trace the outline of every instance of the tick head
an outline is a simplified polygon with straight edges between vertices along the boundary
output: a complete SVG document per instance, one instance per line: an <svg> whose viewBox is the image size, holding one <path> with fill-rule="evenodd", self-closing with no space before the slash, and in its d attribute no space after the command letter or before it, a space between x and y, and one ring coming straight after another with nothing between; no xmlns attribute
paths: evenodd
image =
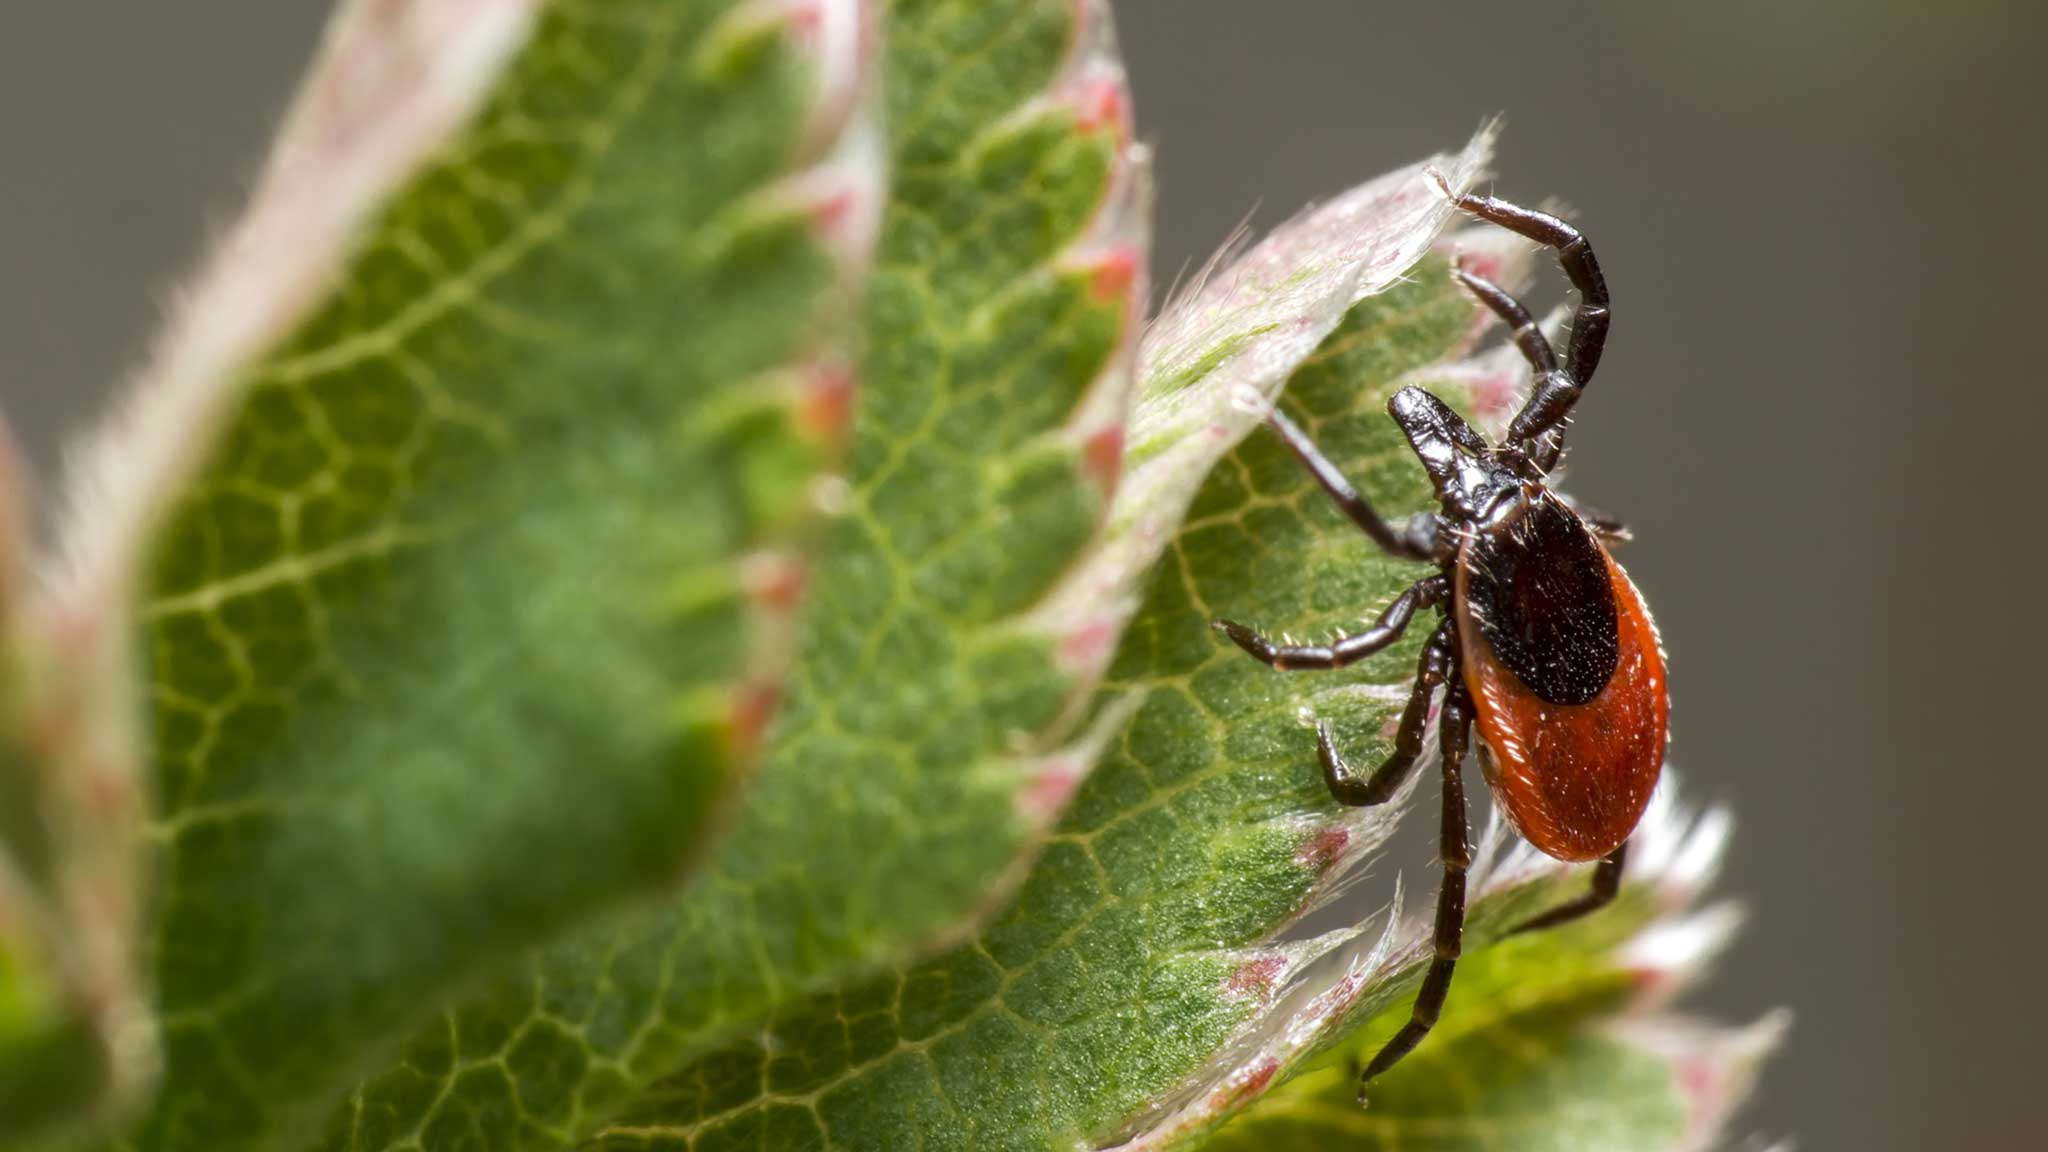
<svg viewBox="0 0 2048 1152"><path fill-rule="evenodd" d="M1447 517L1457 522L1491 522L1501 518L1521 497L1522 482L1515 462L1497 453L1461 416L1428 391L1412 385L1399 390L1389 401L1389 413L1402 429L1429 476Z"/></svg>

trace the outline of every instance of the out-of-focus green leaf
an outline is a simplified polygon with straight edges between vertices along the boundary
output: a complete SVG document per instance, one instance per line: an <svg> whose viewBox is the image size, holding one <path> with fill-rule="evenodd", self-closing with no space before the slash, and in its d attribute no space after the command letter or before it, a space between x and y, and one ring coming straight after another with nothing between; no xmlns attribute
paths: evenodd
<svg viewBox="0 0 2048 1152"><path fill-rule="evenodd" d="M1086 766L1071 723L1114 638L1041 610L1096 542L1121 435L1145 255L1144 176L1131 151L1126 96L1099 5L1055 0L892 4L884 33L891 191L868 300L851 463L834 532L810 583L786 705L732 827L697 882L670 907L547 951L528 970L456 1008L419 1036L335 1116L331 1146L349 1149L553 1148L579 1140L661 1074L735 1033L755 1031L782 1004L963 928L991 908Z"/></svg>
<svg viewBox="0 0 2048 1152"><path fill-rule="evenodd" d="M225 380L196 386L192 426L160 430L200 457L146 547L141 618L154 715L160 863L153 960L167 1057L164 1091L137 1139L143 1149L222 1151L294 1143L348 1083L453 990L629 895L665 888L702 856L714 808L748 758L781 657L772 639L778 549L792 547L833 435L804 416L846 369L832 346L860 245L846 236L880 200L874 164L820 165L852 111L845 79L863 68L859 16L712 0L561 0L542 6L497 59L472 41L527 5L351 5L299 112L314 120L357 97L365 74L431 104L445 85L485 86L475 105L366 219L345 261L280 340ZM337 143L302 124L277 161L305 204L329 192L300 171ZM364 139L404 138L415 124L356 124ZM202 298L191 324L228 324ZM446 61L408 74L405 51Z"/></svg>

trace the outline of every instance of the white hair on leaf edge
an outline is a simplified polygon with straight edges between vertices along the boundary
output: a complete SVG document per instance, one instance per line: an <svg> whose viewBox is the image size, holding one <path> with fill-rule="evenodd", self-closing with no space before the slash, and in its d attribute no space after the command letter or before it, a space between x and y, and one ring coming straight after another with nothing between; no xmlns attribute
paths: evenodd
<svg viewBox="0 0 2048 1152"><path fill-rule="evenodd" d="M1165 1149L1221 1122L1351 1032L1370 993L1393 979L1430 948L1432 917L1402 919L1398 884L1394 906L1349 930L1272 997L1272 1008L1229 1043L1202 1071L1139 1118L1113 1152ZM1658 1030L1663 1018L1644 1016L1688 984L1739 928L1742 912L1730 902L1693 912L1690 907L1717 868L1732 824L1718 808L1696 815L1675 800L1676 780L1668 770L1633 836L1627 885L1651 890L1660 912L1655 919L1614 951L1615 959L1634 974L1641 991L1611 1028L1641 1026L1642 1035L1673 1045L1704 1026ZM1543 855L1514 835L1496 810L1475 853L1469 879L1471 907L1534 884L1548 889L1582 872ZM1702 1101L1715 1129L1748 1087L1756 1067L1783 1032L1783 1020L1775 1016L1739 1033L1712 1033L1744 1042L1706 1046L1685 1054L1716 1072L1714 1100Z"/></svg>

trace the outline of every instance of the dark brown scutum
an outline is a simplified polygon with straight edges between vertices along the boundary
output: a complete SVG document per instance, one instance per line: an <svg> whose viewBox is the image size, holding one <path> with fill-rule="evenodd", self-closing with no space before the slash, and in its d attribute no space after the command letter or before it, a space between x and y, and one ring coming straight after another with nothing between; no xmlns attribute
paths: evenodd
<svg viewBox="0 0 2048 1152"><path fill-rule="evenodd" d="M1581 705L1597 696L1612 677L1618 663L1617 607L1604 553L1590 531L1564 506L1546 495L1507 528L1481 534L1465 547L1459 565L1467 569L1462 606L1496 656L1543 701L1561 705Z"/></svg>

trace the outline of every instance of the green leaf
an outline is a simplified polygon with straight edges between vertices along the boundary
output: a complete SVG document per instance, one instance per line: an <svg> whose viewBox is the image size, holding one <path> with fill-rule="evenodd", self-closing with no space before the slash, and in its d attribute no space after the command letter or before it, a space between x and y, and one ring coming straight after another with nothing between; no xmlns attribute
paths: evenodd
<svg viewBox="0 0 2048 1152"><path fill-rule="evenodd" d="M164 512L141 515L141 627L152 695L161 868L153 957L167 1063L163 1095L137 1138L144 1149L252 1149L296 1141L345 1086L448 993L628 895L667 887L704 850L708 821L753 744L763 690L780 663L773 606L749 582L800 534L809 490L831 440L804 425L808 396L846 374L833 349L864 218L879 204L875 165L854 153L821 157L849 116L863 37L857 27L819 30L792 11L716 0L563 0L545 5L346 6L247 224L189 311L112 464L176 495ZM93 557L91 528L80 586L119 585L120 540ZM334 264L307 274L291 246L335 241ZM289 316L266 311L297 292L305 304ZM249 344L240 363L214 349Z"/></svg>
<svg viewBox="0 0 2048 1152"><path fill-rule="evenodd" d="M1469 1136L1537 1090L1558 1093L1553 1109L1585 1122L1580 1134L1615 1133L1625 1147L1702 1148L1746 1093L1753 1072L1783 1026L1771 1018L1739 1034L1652 1015L1690 985L1740 925L1740 911L1728 903L1692 910L1718 867L1730 825L1723 812L1695 818L1677 805L1670 773L1632 839L1629 871L1621 897L1604 912L1565 929L1531 937L1502 938L1503 929L1581 892L1587 880L1514 838L1497 814L1481 842L1470 877L1465 953L1445 1016L1420 1049L1371 1086L1371 1114L1377 1118L1430 1109L1437 1119L1384 1137ZM1270 1011L1197 1076L1140 1118L1119 1152L1205 1147L1204 1137L1246 1109L1263 1116L1265 1095L1279 1084L1277 1111L1288 1115L1298 1072L1318 1099L1334 1090L1319 1065L1333 1062L1350 1078L1349 1107L1358 1111L1356 1069L1406 1021L1416 989L1433 955L1431 914L1403 919L1398 894L1381 931L1364 926L1327 935ZM1570 1079L1587 1032L1625 1034L1633 1046L1663 1057L1663 1072L1624 1084ZM1502 1068L1498 1081L1447 1079L1443 1063L1422 1062L1436 1074L1408 1070L1425 1053ZM1511 1044L1525 1014L1555 1032L1556 1047ZM1678 1094L1685 1140L1660 1144L1667 1089ZM1521 1064L1471 1057L1474 1049L1511 1046ZM1472 1129L1446 1118L1454 1112L1480 1120ZM1462 1099L1445 1084L1466 1084Z"/></svg>
<svg viewBox="0 0 2048 1152"><path fill-rule="evenodd" d="M1218 644L1206 620L1226 607L1264 621L1330 623L1357 615L1413 578L1417 570L1377 556L1273 441L1254 435L1216 465L1180 527L1111 671L1101 705L1118 730L1013 904L968 946L786 1011L767 1034L741 1040L669 1080L607 1130L600 1146L625 1150L748 1146L1062 1148L1114 1139L1257 1025L1281 988L1330 942L1276 945L1272 938L1329 895L1334 880L1392 825L1395 811L1338 811L1319 781L1302 707L1340 720L1370 756L1409 669L1399 655L1332 678L1285 678ZM1477 313L1438 260L1410 269L1448 215L1419 166L1346 198L1280 234L1203 288L1189 308L1257 295L1262 284L1325 301L1275 253L1321 263L1297 238L1323 230L1378 238L1342 266L1331 325L1277 367L1292 408L1387 509L1405 513L1427 500L1428 486L1383 410L1398 381L1468 345ZM1166 386L1149 336L1146 401L1200 414L1163 421L1142 410L1136 425L1215 439L1243 384L1257 389L1290 325L1259 321L1253 301L1213 312L1264 330L1245 338L1229 322L1212 325L1213 338L1237 343L1197 379ZM1386 232L1367 204L1416 207ZM1355 303L1361 266L1373 269L1377 292ZM1485 141L1457 167L1469 180ZM1390 249L1408 256L1376 267L1373 253ZM1257 425L1257 392L1237 428ZM1132 499L1152 499L1155 488L1137 483ZM1137 465L1183 451L1170 445ZM1306 310L1274 302L1275 314Z"/></svg>
<svg viewBox="0 0 2048 1152"><path fill-rule="evenodd" d="M1454 999L1423 1047L1371 1084L1369 1108L1358 1104L1357 1070L1406 1019L1408 1003L1396 1003L1315 1067L1269 1093L1200 1147L1210 1152L1269 1152L1395 1149L1651 1152L1706 1148L1715 1138L1784 1028L1782 1017L1769 1017L1745 1029L1726 1029L1634 1013L1645 989L1672 975L1658 969L1657 949L1642 947L1646 936L1622 937L1616 928L1641 925L1641 915L1624 908L1586 926L1500 942L1460 964Z"/></svg>
<svg viewBox="0 0 2048 1152"><path fill-rule="evenodd" d="M340 1110L330 1142L345 1149L562 1147L592 1130L652 1079L739 1031L756 1029L779 1005L963 928L995 905L1000 885L1039 841L1089 759L1073 723L1109 652L1117 621L1047 612L1056 591L1088 568L1120 442L1144 262L1144 178L1129 140L1123 82L1096 5L1057 0L894 4L885 34L891 192L868 301L852 460L831 540L812 578L786 705L730 832L697 882L670 907L545 952L528 971L452 1010Z"/></svg>

